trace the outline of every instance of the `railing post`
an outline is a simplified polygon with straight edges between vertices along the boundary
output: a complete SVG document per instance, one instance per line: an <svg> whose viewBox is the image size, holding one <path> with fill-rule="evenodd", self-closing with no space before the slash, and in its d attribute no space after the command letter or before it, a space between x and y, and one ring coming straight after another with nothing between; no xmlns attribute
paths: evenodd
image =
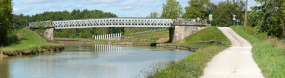
<svg viewBox="0 0 285 78"><path fill-rule="evenodd" d="M108 34L108 40L110 38L110 34Z"/></svg>
<svg viewBox="0 0 285 78"><path fill-rule="evenodd" d="M107 38L106 37L106 35L103 35L103 39Z"/></svg>
<svg viewBox="0 0 285 78"><path fill-rule="evenodd" d="M119 35L119 38L121 38L122 34L121 32Z"/></svg>

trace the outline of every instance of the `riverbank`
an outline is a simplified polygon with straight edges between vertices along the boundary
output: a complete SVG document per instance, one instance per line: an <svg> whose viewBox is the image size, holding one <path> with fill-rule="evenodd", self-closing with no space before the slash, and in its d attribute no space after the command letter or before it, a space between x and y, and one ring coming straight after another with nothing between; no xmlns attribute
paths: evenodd
<svg viewBox="0 0 285 78"><path fill-rule="evenodd" d="M224 34L216 27L210 27L200 31L185 39L186 40L180 43L170 43L172 44L179 45L192 46L201 47L201 49L194 53L184 58L180 61L169 65L166 69L162 70L157 70L154 74L152 73L149 74L149 78L185 78L197 78L202 75L203 75L204 67L205 69L207 63L217 54L227 48L228 48L231 43L230 42ZM200 43L201 45L197 44Z"/></svg>
<svg viewBox="0 0 285 78"><path fill-rule="evenodd" d="M186 50L193 51L195 52L199 50L201 48L191 46L175 45L164 43L155 43L147 42L143 43L137 42L107 42L109 41L104 42L88 41L58 41L56 42L63 43L77 43L92 44L105 44L120 45L125 45L140 46L146 46L161 47L175 49Z"/></svg>
<svg viewBox="0 0 285 78"><path fill-rule="evenodd" d="M76 39L78 40L72 39L64 39L64 41L68 40L72 40L72 42L77 42L84 43L89 44L87 43L94 44L109 44L126 45L147 46L154 46L170 48L185 49L185 47L190 47L195 48L196 52L191 55L190 55L178 62L169 65L166 69L157 71L156 70L155 74L151 73L145 73L148 74L150 78L155 78L159 77L162 78L167 77L165 78L174 77L188 77L192 78L193 77L197 77L201 76L206 65L212 58L214 56L225 49L228 48L231 43L230 42L224 34L216 27L209 27L198 32L189 37L188 36L185 40L178 43L168 43L158 42L154 40L152 41L126 41L102 40L82 39ZM154 35L157 33L155 32L150 32L148 33L143 33L144 36L150 35ZM156 40L160 40L168 37L162 36L158 37L156 37ZM137 38L132 35L128 35L124 37L133 38ZM164 32L166 31L160 31L165 33L160 33L160 35L167 35L169 34ZM134 36L141 37L143 36L138 36L141 34L137 34ZM147 37L147 39L152 39L148 37Z"/></svg>
<svg viewBox="0 0 285 78"><path fill-rule="evenodd" d="M0 51L3 55L4 56L16 56L29 55L33 55L45 52L58 52L63 50L64 48L64 46L60 44L50 43L48 42L36 33L35 33L32 31L25 29L21 29L13 32L14 39L14 43L13 43L8 46L2 47L1 46Z"/></svg>
<svg viewBox="0 0 285 78"><path fill-rule="evenodd" d="M252 45L253 46L252 51L253 57L258 66L261 70L265 78L283 78L285 77L284 72L285 74L285 47L284 43L285 44L284 40L282 40L275 38L270 37L265 34L267 33L264 33L258 32L256 28L247 27L237 26L232 26L231 28L241 36L249 41Z"/></svg>

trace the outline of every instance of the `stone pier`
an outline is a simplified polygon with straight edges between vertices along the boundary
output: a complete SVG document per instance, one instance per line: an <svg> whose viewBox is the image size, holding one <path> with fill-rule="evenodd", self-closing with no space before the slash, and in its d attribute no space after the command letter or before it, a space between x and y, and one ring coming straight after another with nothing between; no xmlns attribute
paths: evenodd
<svg viewBox="0 0 285 78"><path fill-rule="evenodd" d="M52 25L52 21L50 20L46 22L42 22L45 23L47 23L42 27L30 27L29 29L35 32L40 35L44 38L49 41L52 41L53 40L54 28Z"/></svg>
<svg viewBox="0 0 285 78"><path fill-rule="evenodd" d="M206 24L195 24L185 23L184 19L180 18L177 18L176 22L174 27L169 28L169 42L175 43L180 42L186 38L187 37L192 35L198 31L199 31L205 28L210 27L210 25Z"/></svg>

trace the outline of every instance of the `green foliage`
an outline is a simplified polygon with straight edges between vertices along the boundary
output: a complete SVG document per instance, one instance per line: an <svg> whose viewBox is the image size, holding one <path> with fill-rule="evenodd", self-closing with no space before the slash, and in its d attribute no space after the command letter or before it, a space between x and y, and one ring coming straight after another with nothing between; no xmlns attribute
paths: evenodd
<svg viewBox="0 0 285 78"><path fill-rule="evenodd" d="M17 28L21 28L25 27L27 23L26 22L46 21L49 20L62 20L81 19L88 19L101 18L118 17L114 14L109 12L105 12L98 10L89 10L85 9L81 11L79 9L75 9L71 12L65 11L58 11L52 12L54 11L49 12L45 12L43 13L30 16L26 16L22 14L18 15L14 15L13 22L13 23ZM124 28L120 27L116 27L118 28L95 28L77 29L71 29L55 30L54 35L54 37L69 38L73 38L77 37L82 38L89 38L93 36L91 35L98 35L114 33L120 33L124 32Z"/></svg>
<svg viewBox="0 0 285 78"><path fill-rule="evenodd" d="M183 13L183 10L181 6L178 1L174 0L165 0L168 2L165 4L163 4L163 9L162 13L161 18L176 18L174 19L181 17Z"/></svg>
<svg viewBox="0 0 285 78"><path fill-rule="evenodd" d="M222 2L221 2L217 5L212 14L213 14L213 18L212 25L217 26L229 26L234 25L233 16L234 15L236 15L236 19L239 19L241 21L240 25L243 24L244 16L244 4L245 6L244 2L240 1L235 2L231 2L227 0L228 1Z"/></svg>
<svg viewBox="0 0 285 78"><path fill-rule="evenodd" d="M0 0L0 46L4 46L9 45L8 40L7 42L8 38L8 33L11 32L11 31L13 27L11 23L12 21L13 16L12 13L13 9L12 8L12 0Z"/></svg>
<svg viewBox="0 0 285 78"><path fill-rule="evenodd" d="M234 30L241 36L246 39L251 43L253 47L252 49L253 57L256 63L257 63L263 74L266 78L284 78L285 68L285 48L284 44L285 44L283 40L279 41L279 39L273 39L267 36L268 37L266 37L263 36L258 38L254 37L258 35L254 34L249 34L251 30L252 31L257 31L257 29L255 28L246 28L239 26L232 26L234 27L230 27ZM259 34L261 33L256 33ZM283 47L280 47L281 46Z"/></svg>
<svg viewBox="0 0 285 78"><path fill-rule="evenodd" d="M56 37L69 38L76 38L77 37L76 33L76 29L62 29L60 30L56 30L56 32L54 32L54 36Z"/></svg>
<svg viewBox="0 0 285 78"><path fill-rule="evenodd" d="M146 17L150 18L159 18L159 14L156 12L151 12L149 16Z"/></svg>
<svg viewBox="0 0 285 78"><path fill-rule="evenodd" d="M204 18L208 17L208 16L210 13L211 10L212 12L213 6L211 6L215 4L211 4L209 0L191 0L187 3L189 3L189 6L185 7L186 13L182 16L185 18L198 18L196 17Z"/></svg>
<svg viewBox="0 0 285 78"><path fill-rule="evenodd" d="M284 2L284 0L255 0L258 2L262 3L262 6L259 7L259 11L260 10L265 14L262 17L262 21L263 21L261 25L259 30L263 32L267 32L267 35L280 38L284 38L285 37L284 34L285 18L284 20L285 14L283 12L285 7Z"/></svg>
<svg viewBox="0 0 285 78"><path fill-rule="evenodd" d="M18 30L14 33L13 34L14 38L12 39L18 38L17 41L13 40L15 41L11 41L15 43L8 46L1 48L0 50L10 51L13 50L23 50L33 48L39 46L54 46L57 44L52 44L48 42L36 33L30 30L25 29L22 29Z"/></svg>
<svg viewBox="0 0 285 78"><path fill-rule="evenodd" d="M258 10L259 7L251 7L252 11L248 13L248 17L247 15L248 19L247 17L248 22L248 26L252 26L253 27L257 26L261 26L263 21L262 19L264 15L264 13L263 12ZM256 19L259 18L261 19Z"/></svg>

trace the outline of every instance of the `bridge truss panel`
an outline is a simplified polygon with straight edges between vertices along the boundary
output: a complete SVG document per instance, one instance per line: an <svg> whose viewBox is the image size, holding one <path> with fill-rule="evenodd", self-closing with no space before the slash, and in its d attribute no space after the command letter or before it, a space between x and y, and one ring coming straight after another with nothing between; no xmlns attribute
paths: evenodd
<svg viewBox="0 0 285 78"><path fill-rule="evenodd" d="M149 19L143 18L145 19L128 18L122 19L124 18L109 18L107 19L93 19L79 20L75 20L57 21L53 21L52 25L56 28L54 29L59 29L76 28L84 28L101 27L171 27L173 23L173 20L171 19Z"/></svg>
<svg viewBox="0 0 285 78"><path fill-rule="evenodd" d="M38 22L33 22L29 23L29 26L49 26L50 24L50 22L48 21L42 21Z"/></svg>

